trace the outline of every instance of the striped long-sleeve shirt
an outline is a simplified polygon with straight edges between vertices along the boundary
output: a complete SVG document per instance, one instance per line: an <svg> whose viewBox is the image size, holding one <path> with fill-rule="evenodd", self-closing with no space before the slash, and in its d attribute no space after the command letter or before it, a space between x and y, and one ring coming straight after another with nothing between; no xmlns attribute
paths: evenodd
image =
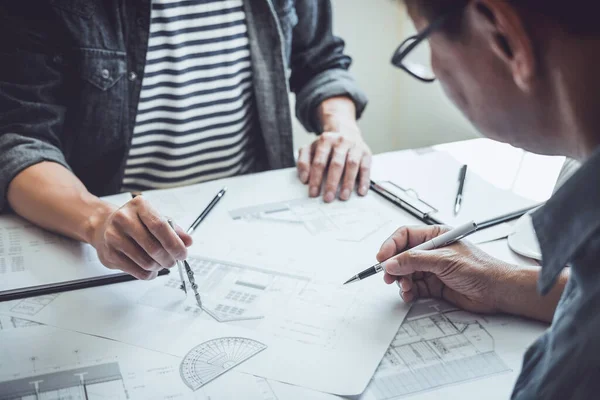
<svg viewBox="0 0 600 400"><path fill-rule="evenodd" d="M255 113L252 82L251 61L245 14L242 0L153 0L150 37L142 88L132 143L127 162L122 187L124 191L146 190L184 185L251 172L256 162Z"/></svg>

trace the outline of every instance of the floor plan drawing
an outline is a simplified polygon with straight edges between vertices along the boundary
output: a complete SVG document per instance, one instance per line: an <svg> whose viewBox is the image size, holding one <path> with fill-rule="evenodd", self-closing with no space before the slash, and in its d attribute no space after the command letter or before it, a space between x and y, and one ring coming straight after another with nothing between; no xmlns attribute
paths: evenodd
<svg viewBox="0 0 600 400"><path fill-rule="evenodd" d="M0 315L0 331L4 330L15 329L26 328L28 327L39 326L40 324L36 322L10 316L6 316Z"/></svg>
<svg viewBox="0 0 600 400"><path fill-rule="evenodd" d="M267 348L264 344L250 339L238 337L224 337L205 342L193 348L184 358L181 363L180 370L181 376L183 380L189 388L195 391L214 379Z"/></svg>
<svg viewBox="0 0 600 400"><path fill-rule="evenodd" d="M128 398L118 363L109 363L63 371L55 372L8 381L0 382L0 399L20 400L31 399L69 399L73 400L104 399L119 400Z"/></svg>
<svg viewBox="0 0 600 400"><path fill-rule="evenodd" d="M12 307L10 311L19 314L30 316L34 316L53 301L60 295L56 294L53 294L51 295L46 295L35 297L30 298L19 301Z"/></svg>
<svg viewBox="0 0 600 400"><path fill-rule="evenodd" d="M383 226L388 221L371 207L358 203L338 203L326 204L320 199L296 199L294 200L273 203L238 209L229 211L230 216L233 220L250 222L257 221L280 223L299 226L305 228L311 235L332 234L337 240L355 242L360 242Z"/></svg>
<svg viewBox="0 0 600 400"><path fill-rule="evenodd" d="M511 371L496 353L494 347L494 339L482 325L480 316L459 310L449 304L435 300L424 300L415 304L402 325L362 398L382 400L396 399L411 394L465 381L482 378L491 375Z"/></svg>
<svg viewBox="0 0 600 400"><path fill-rule="evenodd" d="M202 299L202 310L198 307L192 297L186 298L179 289L179 281L175 278L169 278L162 287L152 289L140 300L143 304L171 311L201 316L206 314L219 322L231 322L263 319L268 305L273 297L283 294L291 295L305 288L309 281L306 277L274 272L228 262L191 257L188 261L199 283L198 289Z"/></svg>

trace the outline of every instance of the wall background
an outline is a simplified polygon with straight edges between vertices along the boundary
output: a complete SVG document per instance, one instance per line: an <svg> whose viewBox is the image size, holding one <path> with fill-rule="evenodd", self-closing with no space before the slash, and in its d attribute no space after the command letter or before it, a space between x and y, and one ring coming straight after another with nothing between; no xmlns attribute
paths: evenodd
<svg viewBox="0 0 600 400"><path fill-rule="evenodd" d="M415 32L400 1L394 0L331 0L334 8L334 32L346 40L347 52L353 57L354 62L351 70L361 86L366 91L370 101L360 125L367 142L375 153L425 146L476 137L477 133L446 98L439 84L423 84L390 65L390 58L397 46L408 36ZM314 136L307 134L300 124L296 122L294 142L296 148L313 141Z"/></svg>

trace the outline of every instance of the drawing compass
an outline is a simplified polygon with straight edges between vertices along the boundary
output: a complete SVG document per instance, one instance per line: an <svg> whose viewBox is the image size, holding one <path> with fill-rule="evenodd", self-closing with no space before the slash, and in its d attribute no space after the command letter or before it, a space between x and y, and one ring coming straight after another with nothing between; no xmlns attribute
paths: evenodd
<svg viewBox="0 0 600 400"><path fill-rule="evenodd" d="M181 283L180 285L180 289L183 290L186 295L187 295L187 290L186 283L184 277L183 267L181 262L178 260L176 260L176 264L178 269L179 274ZM175 232L175 228L172 220L168 218L168 223Z"/></svg>
<svg viewBox="0 0 600 400"><path fill-rule="evenodd" d="M198 291L198 286L195 281L194 273L188 262L185 260L182 261L176 260L176 262L178 269L181 282L180 289L183 290L187 297L187 287L184 276L184 268L185 270L185 275L187 275L190 285L194 293L195 298L198 305L202 310L202 303L200 295ZM172 229L175 230L175 228L172 220L169 218L168 222Z"/></svg>

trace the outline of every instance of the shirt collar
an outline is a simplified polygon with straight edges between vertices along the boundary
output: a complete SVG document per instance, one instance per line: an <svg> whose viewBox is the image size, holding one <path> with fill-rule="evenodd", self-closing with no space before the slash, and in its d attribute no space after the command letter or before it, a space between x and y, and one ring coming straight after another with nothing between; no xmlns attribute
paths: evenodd
<svg viewBox="0 0 600 400"><path fill-rule="evenodd" d="M544 206L533 214L533 224L536 231L542 253L542 270L538 283L538 289L542 295L546 295L554 285L561 272L573 259L578 251L584 247L590 236L600 229L600 147L588 160L555 194Z"/></svg>

